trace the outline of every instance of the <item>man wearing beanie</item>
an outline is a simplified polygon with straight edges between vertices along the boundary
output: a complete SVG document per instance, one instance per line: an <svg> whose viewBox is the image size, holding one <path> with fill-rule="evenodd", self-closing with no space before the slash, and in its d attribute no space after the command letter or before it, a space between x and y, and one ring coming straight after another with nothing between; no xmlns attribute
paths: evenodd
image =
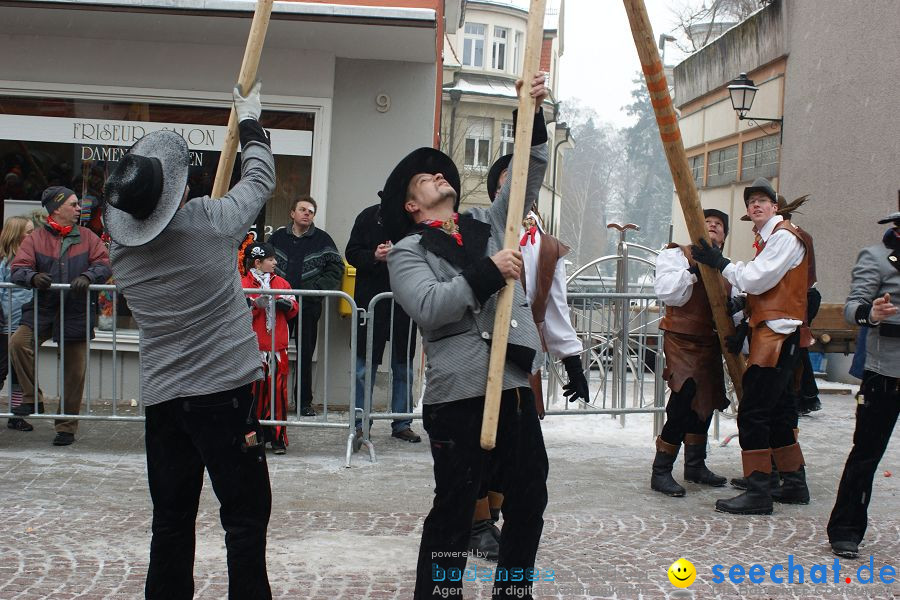
<svg viewBox="0 0 900 600"><path fill-rule="evenodd" d="M667 362L663 376L672 392L666 407L666 422L660 435L656 440L656 453L652 468L651 489L673 497L685 496L685 489L672 478L673 465L680 447L684 443L684 480L716 487L725 486L726 479L710 471L705 464L708 430L714 410L723 410L729 403L726 397L721 349L703 280L699 276L698 265L691 256L689 247L671 244L657 256L654 286L656 294L667 307L659 328L665 330L663 350ZM728 233L728 215L716 209L705 209L704 214L708 235L715 247L722 248ZM726 292L733 288L726 282Z"/></svg>
<svg viewBox="0 0 900 600"><path fill-rule="evenodd" d="M194 591L195 522L206 469L220 504L220 519L225 530L229 599L267 600L272 598L265 563L266 533L271 507L271 491L263 444L263 432L253 408L252 384L263 376L257 339L237 269L238 248L275 187L275 166L268 136L260 124L261 104L258 83L245 94L236 86L233 96L241 144L241 179L221 198L201 197L188 201L189 150L185 139L171 131L154 131L134 143L107 181L105 222L112 241L110 253L117 288L125 295L140 331L142 403L144 407L148 481L153 507L152 533L145 593L147 599L192 598Z"/></svg>
<svg viewBox="0 0 900 600"><path fill-rule="evenodd" d="M42 203L48 215L47 223L25 238L11 265L11 282L37 290L37 333L33 329L35 325L34 304L29 302L22 307L21 324L9 342L9 354L23 392L23 406L43 413L43 394L35 385L35 334L39 346L50 338L62 349L64 378L60 399L60 414L77 415L80 411L84 383L87 319L93 319L94 310L89 306L89 284L104 284L110 276L109 257L105 246L93 231L77 225L80 214L80 204L73 190L60 186L52 186L43 191ZM66 446L74 442L79 421L70 419L56 419L53 445ZM51 284L71 284L68 290L49 290ZM89 333L93 337L93 322Z"/></svg>
<svg viewBox="0 0 900 600"><path fill-rule="evenodd" d="M718 250L703 241L692 247L692 256L696 261L718 269L728 281L747 294L746 312L749 328L749 348L748 367L742 379L743 393L737 417L744 475L747 479L747 491L733 498L717 500L715 510L735 514L771 514L774 500L784 503L807 504L809 499L802 453L794 432L796 413L789 387L798 361L800 344L810 340L801 340L801 327L807 317L808 262L810 254L807 250L805 239L791 223L775 213L778 209L776 192L766 178L759 178L743 191L748 216L754 224L756 256L752 261L732 263ZM769 483L773 460L783 478L784 485L774 495Z"/></svg>

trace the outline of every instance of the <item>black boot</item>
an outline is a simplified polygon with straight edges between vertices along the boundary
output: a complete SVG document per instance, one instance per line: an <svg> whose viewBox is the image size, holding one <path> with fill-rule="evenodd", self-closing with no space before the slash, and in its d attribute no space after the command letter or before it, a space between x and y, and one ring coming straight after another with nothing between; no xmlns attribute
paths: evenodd
<svg viewBox="0 0 900 600"><path fill-rule="evenodd" d="M781 470L784 484L779 490L773 490L772 495L774 501L790 504L808 504L810 500L810 494L805 479L805 463L799 443L795 443L790 445L773 449L773 459Z"/></svg>
<svg viewBox="0 0 900 600"><path fill-rule="evenodd" d="M683 497L685 494L685 489L674 480L672 476L673 464L677 456L679 447L668 443L658 437L656 443L657 450L652 467L651 485L651 489L655 490L672 497Z"/></svg>
<svg viewBox="0 0 900 600"><path fill-rule="evenodd" d="M685 442L684 449L684 476L685 480L714 487L722 487L727 483L727 479L717 475L709 470L705 463L706 453L705 435L702 443L689 443Z"/></svg>
<svg viewBox="0 0 900 600"><path fill-rule="evenodd" d="M805 479L805 468L801 466L798 471L782 473L783 481L783 485L778 488L773 488L771 493L773 501L786 504L800 504L805 505L810 503L810 494Z"/></svg>
<svg viewBox="0 0 900 600"><path fill-rule="evenodd" d="M770 484L770 488L773 492L781 486L781 476L777 469L773 466L771 474ZM747 478L743 477L739 478L732 478L730 481L731 486L737 489L746 490L747 488Z"/></svg>
<svg viewBox="0 0 900 600"><path fill-rule="evenodd" d="M469 549L473 556L480 559L496 562L499 557L499 552L500 532L492 520L487 519L474 522L472 527L469 545Z"/></svg>
<svg viewBox="0 0 900 600"><path fill-rule="evenodd" d="M750 515L767 515L772 514L773 506L769 485L770 477L768 473L755 471L747 478L748 490L734 498L717 500L715 507L716 511L733 514Z"/></svg>

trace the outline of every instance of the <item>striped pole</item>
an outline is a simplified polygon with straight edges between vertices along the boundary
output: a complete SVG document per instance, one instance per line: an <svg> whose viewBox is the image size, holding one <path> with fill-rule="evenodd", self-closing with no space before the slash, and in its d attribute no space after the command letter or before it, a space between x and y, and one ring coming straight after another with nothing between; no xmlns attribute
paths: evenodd
<svg viewBox="0 0 900 600"><path fill-rule="evenodd" d="M698 193L683 145L679 126L646 8L643 0L624 0L634 39L657 122L662 142L692 243L697 244L701 238L709 242ZM741 381L745 367L743 356L729 353L725 347L725 337L734 333L734 326L726 308L727 295L724 280L718 270L700 264L700 271L709 300L726 363L739 401L742 395Z"/></svg>

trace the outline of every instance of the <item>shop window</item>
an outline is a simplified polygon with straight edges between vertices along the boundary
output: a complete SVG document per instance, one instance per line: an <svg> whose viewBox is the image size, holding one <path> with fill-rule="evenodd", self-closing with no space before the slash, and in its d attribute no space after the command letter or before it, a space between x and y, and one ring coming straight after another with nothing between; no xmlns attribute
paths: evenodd
<svg viewBox="0 0 900 600"><path fill-rule="evenodd" d="M778 175L778 142L779 134L743 142L741 156L741 181L750 181L758 177L772 178Z"/></svg>
<svg viewBox="0 0 900 600"><path fill-rule="evenodd" d="M509 29L500 27L494 27L493 39L492 68L499 70L505 70L507 65L507 42L509 33Z"/></svg>
<svg viewBox="0 0 900 600"><path fill-rule="evenodd" d="M467 66L484 67L484 54L486 25L475 23L465 23L464 30L463 59L463 64Z"/></svg>
<svg viewBox="0 0 900 600"><path fill-rule="evenodd" d="M39 210L41 193L48 185L64 185L73 189L82 201L81 223L102 236L103 189L107 177L130 146L148 132L163 129L176 131L188 141L190 165L188 179L191 198L211 193L230 109L224 108L40 98L0 97L0 200L4 201L4 215ZM272 135L276 169L276 190L257 220L257 225L267 233L288 222L291 200L309 192L312 172L312 140L316 114L308 112L267 111L262 114L262 124ZM126 305L119 294L118 329L135 328ZM241 177L239 157L232 172L231 185ZM112 312L111 301L100 305Z"/></svg>
<svg viewBox="0 0 900 600"><path fill-rule="evenodd" d="M705 155L702 154L697 156L691 157L688 159L694 181L698 188L703 186L704 176L704 161Z"/></svg>
<svg viewBox="0 0 900 600"><path fill-rule="evenodd" d="M736 144L719 150L709 152L709 158L707 178L707 186L711 187L723 185L733 182L737 180L737 169L738 147Z"/></svg>

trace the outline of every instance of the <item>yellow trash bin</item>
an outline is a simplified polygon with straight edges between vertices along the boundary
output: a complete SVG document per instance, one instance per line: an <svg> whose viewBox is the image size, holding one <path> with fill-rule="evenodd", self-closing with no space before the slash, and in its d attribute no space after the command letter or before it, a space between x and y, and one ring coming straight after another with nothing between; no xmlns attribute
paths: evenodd
<svg viewBox="0 0 900 600"><path fill-rule="evenodd" d="M356 268L350 265L344 259L344 265L345 267L342 281L341 290L353 298L355 289ZM340 317L350 317L352 314L352 310L350 304L344 299L340 299L338 309Z"/></svg>

